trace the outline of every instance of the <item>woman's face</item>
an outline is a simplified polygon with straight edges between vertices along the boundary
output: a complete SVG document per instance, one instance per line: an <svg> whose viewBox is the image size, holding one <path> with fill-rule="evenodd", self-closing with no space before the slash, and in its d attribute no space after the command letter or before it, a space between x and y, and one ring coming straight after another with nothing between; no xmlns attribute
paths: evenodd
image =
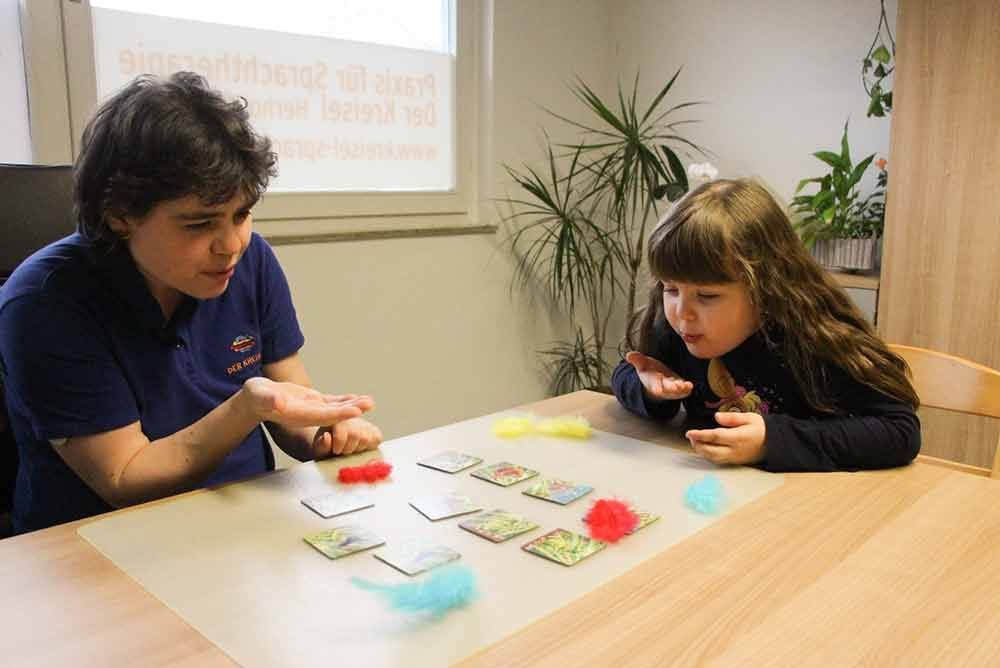
<svg viewBox="0 0 1000 668"><path fill-rule="evenodd" d="M222 204L205 205L196 194L180 198L160 202L143 218L112 219L111 226L117 233L128 236L126 244L139 270L146 279L152 293L169 319L184 294L199 299L215 298L224 293L235 268L250 240L252 227L250 205L241 194Z"/></svg>
<svg viewBox="0 0 1000 668"><path fill-rule="evenodd" d="M683 340L689 352L699 359L710 359L718 357L736 348L760 327L760 318L751 300L749 291L744 284L737 282L713 284L699 284L674 281L663 281L663 303L665 316L671 327Z"/></svg>

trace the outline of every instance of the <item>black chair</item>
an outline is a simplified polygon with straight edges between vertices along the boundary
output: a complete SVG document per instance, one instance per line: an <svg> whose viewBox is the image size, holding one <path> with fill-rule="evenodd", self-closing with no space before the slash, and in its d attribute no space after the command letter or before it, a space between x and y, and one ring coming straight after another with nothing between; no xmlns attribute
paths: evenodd
<svg viewBox="0 0 1000 668"><path fill-rule="evenodd" d="M72 200L72 166L13 165L0 163L0 287L4 283L17 266L31 254L48 244L66 236L75 230ZM10 513L18 460L17 449L7 421L6 405L3 390L3 374L0 372L0 538L10 534Z"/></svg>

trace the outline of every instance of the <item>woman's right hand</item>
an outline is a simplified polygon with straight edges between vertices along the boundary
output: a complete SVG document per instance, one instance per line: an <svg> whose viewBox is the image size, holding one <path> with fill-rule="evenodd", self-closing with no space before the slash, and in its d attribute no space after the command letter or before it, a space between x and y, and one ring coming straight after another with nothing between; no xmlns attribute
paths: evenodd
<svg viewBox="0 0 1000 668"><path fill-rule="evenodd" d="M680 378L660 361L637 351L629 351L625 357L626 361L635 368L647 398L654 400L677 400L682 399L690 395L693 389L693 383Z"/></svg>
<svg viewBox="0 0 1000 668"><path fill-rule="evenodd" d="M288 382L276 382L264 377L254 377L244 383L242 391L246 397L247 405L259 421L275 422L289 428L320 426L329 426L361 415L374 407L372 398L365 395L335 395L325 394L314 389Z"/></svg>

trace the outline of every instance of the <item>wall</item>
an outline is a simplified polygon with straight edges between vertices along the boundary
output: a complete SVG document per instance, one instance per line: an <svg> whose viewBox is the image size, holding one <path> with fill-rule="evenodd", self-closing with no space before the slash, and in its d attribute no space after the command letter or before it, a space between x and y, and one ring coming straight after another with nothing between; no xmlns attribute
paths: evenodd
<svg viewBox="0 0 1000 668"><path fill-rule="evenodd" d="M878 24L878 4L870 0L853 0L837 5L815 2L678 3L649 0L564 0L537 2L502 0L495 3L493 136L495 168L494 191L503 194L507 186L500 164L536 163L541 157L541 127L557 128L541 107L574 117L579 108L566 86L578 74L606 95L620 76L629 84L637 68L647 95L683 64L673 100L708 100L685 117L703 119L684 132L716 153L711 159L725 175L759 175L787 198L799 179L819 173L823 166L810 153L837 146L844 121L850 116L853 154L888 153L889 119L865 119L866 103L858 69ZM373 417L390 438L544 397L545 388L536 351L556 336L556 325L544 304L530 304L524 294L509 294L512 265L501 234L332 243L281 247L276 250L288 273L308 342L303 353L317 385L331 390L371 392L380 404Z"/></svg>
<svg viewBox="0 0 1000 668"><path fill-rule="evenodd" d="M546 396L536 352L555 336L548 308L508 289L513 267L501 234L340 242L276 247L276 252L287 274L307 341L303 354L315 385L328 390L372 393L379 405L371 417L390 438L532 401ZM575 103L565 84L578 74L605 91L610 76L606 2L500 0L495 8L493 72L494 76L493 141L495 162L516 165L541 159L541 127L550 122L541 106L573 116ZM502 194L506 184L498 167L493 190ZM573 29L553 30L553 26L568 26Z"/></svg>
<svg viewBox="0 0 1000 668"><path fill-rule="evenodd" d="M859 62L868 47L879 16L876 0L849 0L843 3L750 0L742 3L714 1L699 3L644 0L497 0L495 6L493 70L493 194L504 194L507 184L499 165L539 161L542 156L541 127L557 128L542 107L574 117L580 107L566 86L577 74L606 96L618 75L629 82L638 67L647 93L684 65L673 99L704 99L710 103L685 115L705 121L684 131L711 149L724 175L759 174L787 198L800 178L817 173L822 166L810 153L837 145L844 120L851 115L854 155L887 151L889 120L864 118L865 102L859 79ZM316 385L327 390L371 392L380 405L372 416L390 438L541 398L546 392L536 351L560 334L547 306L508 290L513 266L499 234L322 243L276 247L287 272L308 342L303 353ZM34 66L62 63L55 55Z"/></svg>
<svg viewBox="0 0 1000 668"><path fill-rule="evenodd" d="M860 64L874 37L880 11L878 0L845 0L841 2L766 0L684 2L656 0L625 0L616 4L612 25L618 67L623 76L633 76L637 67L647 88L666 81L678 67L684 66L673 92L676 101L704 100L707 104L682 111L678 118L700 119L702 123L686 127L684 134L716 154L709 160L719 168L721 176L759 176L778 193L789 200L799 179L822 174L826 166L810 154L821 149L838 149L844 122L850 117L852 159L875 153L885 157L889 144L889 118L866 119L867 102L860 76ZM895 17L896 1L888 0L887 14Z"/></svg>

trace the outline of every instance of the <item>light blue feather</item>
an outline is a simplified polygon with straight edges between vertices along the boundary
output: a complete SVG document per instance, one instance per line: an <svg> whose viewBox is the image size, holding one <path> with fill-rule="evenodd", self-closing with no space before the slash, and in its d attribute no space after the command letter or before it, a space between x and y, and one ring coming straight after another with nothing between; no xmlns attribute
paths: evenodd
<svg viewBox="0 0 1000 668"><path fill-rule="evenodd" d="M715 475L709 474L702 479L691 484L685 492L685 504L697 512L704 514L718 514L721 510L725 503L725 494L720 480Z"/></svg>
<svg viewBox="0 0 1000 668"><path fill-rule="evenodd" d="M423 581L396 585L383 585L355 577L350 580L357 587L380 594L388 601L393 609L411 613L425 612L436 618L442 616L451 609L463 606L478 596L475 574L470 568L457 564L442 568Z"/></svg>

